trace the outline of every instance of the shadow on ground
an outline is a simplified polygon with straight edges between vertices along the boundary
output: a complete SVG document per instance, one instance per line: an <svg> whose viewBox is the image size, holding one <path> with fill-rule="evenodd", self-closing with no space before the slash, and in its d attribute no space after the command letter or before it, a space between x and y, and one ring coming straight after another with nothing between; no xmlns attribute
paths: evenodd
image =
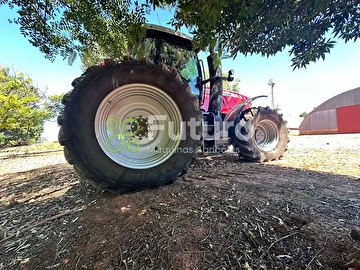
<svg viewBox="0 0 360 270"><path fill-rule="evenodd" d="M106 192L96 191L86 184L80 184L71 167L63 164L20 173L2 175L0 179L0 226L1 234L0 269L198 269L348 269L352 266L357 269L360 258L360 239L356 235L360 227L360 181L350 177L277 166L276 163L261 164L240 162L234 154L202 156L192 165L191 171L174 184L155 189L116 196Z"/></svg>

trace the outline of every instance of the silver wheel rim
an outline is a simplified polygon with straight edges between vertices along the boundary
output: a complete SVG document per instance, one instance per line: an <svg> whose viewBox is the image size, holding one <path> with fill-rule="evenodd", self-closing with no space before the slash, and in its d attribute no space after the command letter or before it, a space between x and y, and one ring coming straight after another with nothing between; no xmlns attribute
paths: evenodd
<svg viewBox="0 0 360 270"><path fill-rule="evenodd" d="M254 137L257 147L261 150L266 152L271 151L276 148L277 145L279 141L279 132L277 126L273 121L269 120L266 119L259 122L255 127Z"/></svg>
<svg viewBox="0 0 360 270"><path fill-rule="evenodd" d="M183 134L183 129L181 112L173 99L167 94L159 88L145 84L129 84L120 87L114 90L105 97L100 104L97 110L94 123L94 127L96 138L103 152L114 162L122 166L133 169L148 169L159 165L163 163L167 160L176 152Z"/></svg>

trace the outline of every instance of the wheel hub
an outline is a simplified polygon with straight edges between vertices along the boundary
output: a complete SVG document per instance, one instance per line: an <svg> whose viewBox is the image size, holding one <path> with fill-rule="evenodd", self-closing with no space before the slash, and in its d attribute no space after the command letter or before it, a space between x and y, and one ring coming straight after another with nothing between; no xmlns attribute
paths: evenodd
<svg viewBox="0 0 360 270"><path fill-rule="evenodd" d="M147 136L149 131L149 125L148 121L140 116L139 118L133 121L130 125L131 129L130 128L130 132L139 138L142 138Z"/></svg>

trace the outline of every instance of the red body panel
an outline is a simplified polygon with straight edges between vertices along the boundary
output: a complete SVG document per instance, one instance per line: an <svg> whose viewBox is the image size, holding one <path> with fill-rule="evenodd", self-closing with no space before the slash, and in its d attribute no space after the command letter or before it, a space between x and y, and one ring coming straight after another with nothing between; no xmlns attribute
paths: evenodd
<svg viewBox="0 0 360 270"><path fill-rule="evenodd" d="M249 99L249 98L237 92L227 90L223 90L221 113L226 114L235 106L240 103ZM209 89L206 89L205 95L203 103L204 105L200 107L205 111L209 110L208 109L210 93L209 95Z"/></svg>

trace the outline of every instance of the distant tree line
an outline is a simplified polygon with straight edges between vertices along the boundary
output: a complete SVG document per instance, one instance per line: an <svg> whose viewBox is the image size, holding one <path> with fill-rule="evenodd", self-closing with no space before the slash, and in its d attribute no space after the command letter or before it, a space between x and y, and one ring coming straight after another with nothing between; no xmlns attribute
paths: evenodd
<svg viewBox="0 0 360 270"><path fill-rule="evenodd" d="M33 143L37 141L43 131L43 126L45 121L50 119L55 118L61 107L60 101L63 95L55 95L49 96L34 85L33 80L20 72L18 73L12 72L7 68L0 66L0 147L10 146L25 145Z"/></svg>

